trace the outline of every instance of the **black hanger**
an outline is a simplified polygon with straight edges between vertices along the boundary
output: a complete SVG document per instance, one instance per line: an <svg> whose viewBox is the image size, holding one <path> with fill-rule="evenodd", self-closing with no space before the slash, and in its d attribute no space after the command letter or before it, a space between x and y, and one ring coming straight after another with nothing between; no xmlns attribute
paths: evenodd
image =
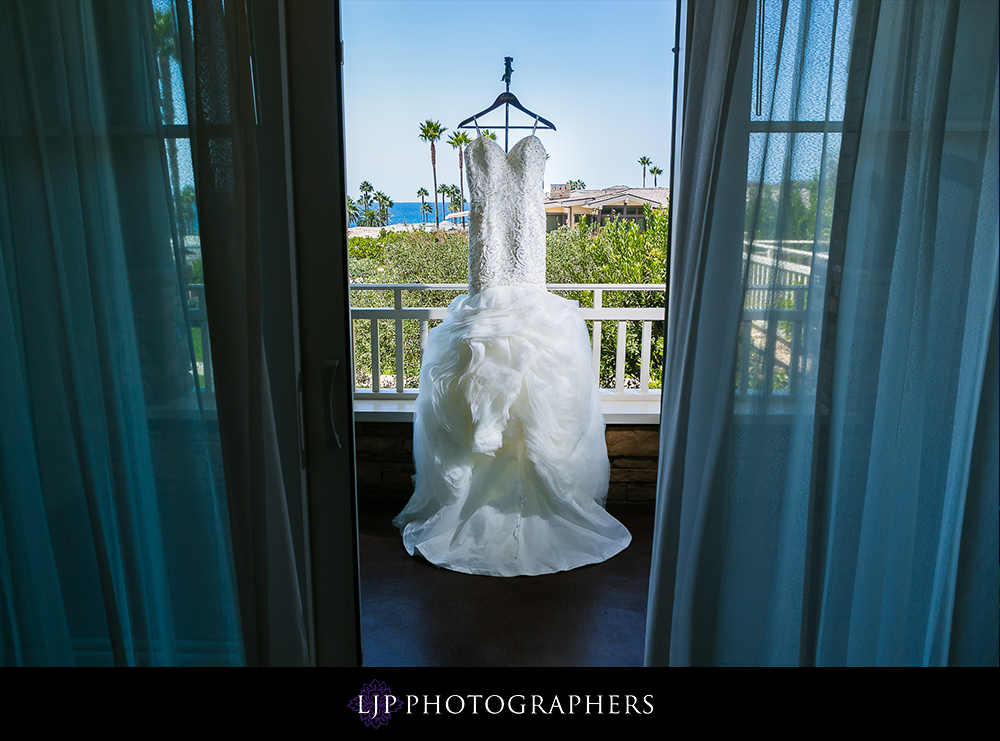
<svg viewBox="0 0 1000 741"><path fill-rule="evenodd" d="M532 135L537 128L556 130L555 125L521 105L516 96L509 92L511 80L513 57L505 57L505 72L501 80L506 83L506 92L500 94L490 107L461 122L457 128L462 129L468 129L475 128L479 132L478 118L501 106L505 106L505 152L509 151L509 129L532 129ZM510 126L509 121L509 106L513 106L535 119L534 126Z"/></svg>

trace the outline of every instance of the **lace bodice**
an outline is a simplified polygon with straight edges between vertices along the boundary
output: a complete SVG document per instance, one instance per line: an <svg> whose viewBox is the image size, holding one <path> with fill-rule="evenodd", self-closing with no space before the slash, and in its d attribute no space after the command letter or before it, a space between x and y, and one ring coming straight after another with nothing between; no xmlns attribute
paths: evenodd
<svg viewBox="0 0 1000 741"><path fill-rule="evenodd" d="M541 143L534 135L517 142L508 155L491 138L479 137L466 148L467 173L470 193L471 219L469 238L469 295L494 286L545 286L545 216L542 191L546 153Z"/></svg>

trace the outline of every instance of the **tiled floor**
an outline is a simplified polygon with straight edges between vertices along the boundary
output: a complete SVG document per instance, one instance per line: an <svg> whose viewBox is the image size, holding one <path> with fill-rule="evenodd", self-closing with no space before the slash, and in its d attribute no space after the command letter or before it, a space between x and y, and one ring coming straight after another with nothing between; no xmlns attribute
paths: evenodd
<svg viewBox="0 0 1000 741"><path fill-rule="evenodd" d="M642 666L653 522L652 505L613 504L608 508L633 534L632 544L607 562L553 575L509 578L473 576L439 569L420 559L408 557L391 519L406 502L402 500L362 505L359 515L361 574L362 637L365 666Z"/></svg>

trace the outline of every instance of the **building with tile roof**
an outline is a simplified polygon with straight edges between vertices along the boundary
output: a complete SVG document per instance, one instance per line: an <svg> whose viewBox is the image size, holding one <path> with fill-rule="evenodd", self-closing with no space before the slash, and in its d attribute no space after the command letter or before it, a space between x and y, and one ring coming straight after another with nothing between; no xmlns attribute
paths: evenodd
<svg viewBox="0 0 1000 741"><path fill-rule="evenodd" d="M638 221L644 227L643 206L647 204L654 208L666 207L669 203L669 188L633 188L622 184L603 189L571 189L568 184L553 184L544 202L547 220L547 232L563 225L576 225L582 218L594 223L603 223L606 219L619 218Z"/></svg>

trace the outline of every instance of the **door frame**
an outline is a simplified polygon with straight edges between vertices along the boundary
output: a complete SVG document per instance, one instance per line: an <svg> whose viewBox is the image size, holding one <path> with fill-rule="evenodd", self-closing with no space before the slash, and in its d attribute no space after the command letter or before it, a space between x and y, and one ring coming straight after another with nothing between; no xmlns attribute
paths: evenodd
<svg viewBox="0 0 1000 741"><path fill-rule="evenodd" d="M353 407L353 364L348 283L346 189L340 4L336 2L278 2L282 67L282 91L288 188L290 248L297 285L298 334L300 370L298 378L302 462L306 481L303 527L307 544L307 591L304 608L311 614L311 657L315 665L361 666L360 586Z"/></svg>

